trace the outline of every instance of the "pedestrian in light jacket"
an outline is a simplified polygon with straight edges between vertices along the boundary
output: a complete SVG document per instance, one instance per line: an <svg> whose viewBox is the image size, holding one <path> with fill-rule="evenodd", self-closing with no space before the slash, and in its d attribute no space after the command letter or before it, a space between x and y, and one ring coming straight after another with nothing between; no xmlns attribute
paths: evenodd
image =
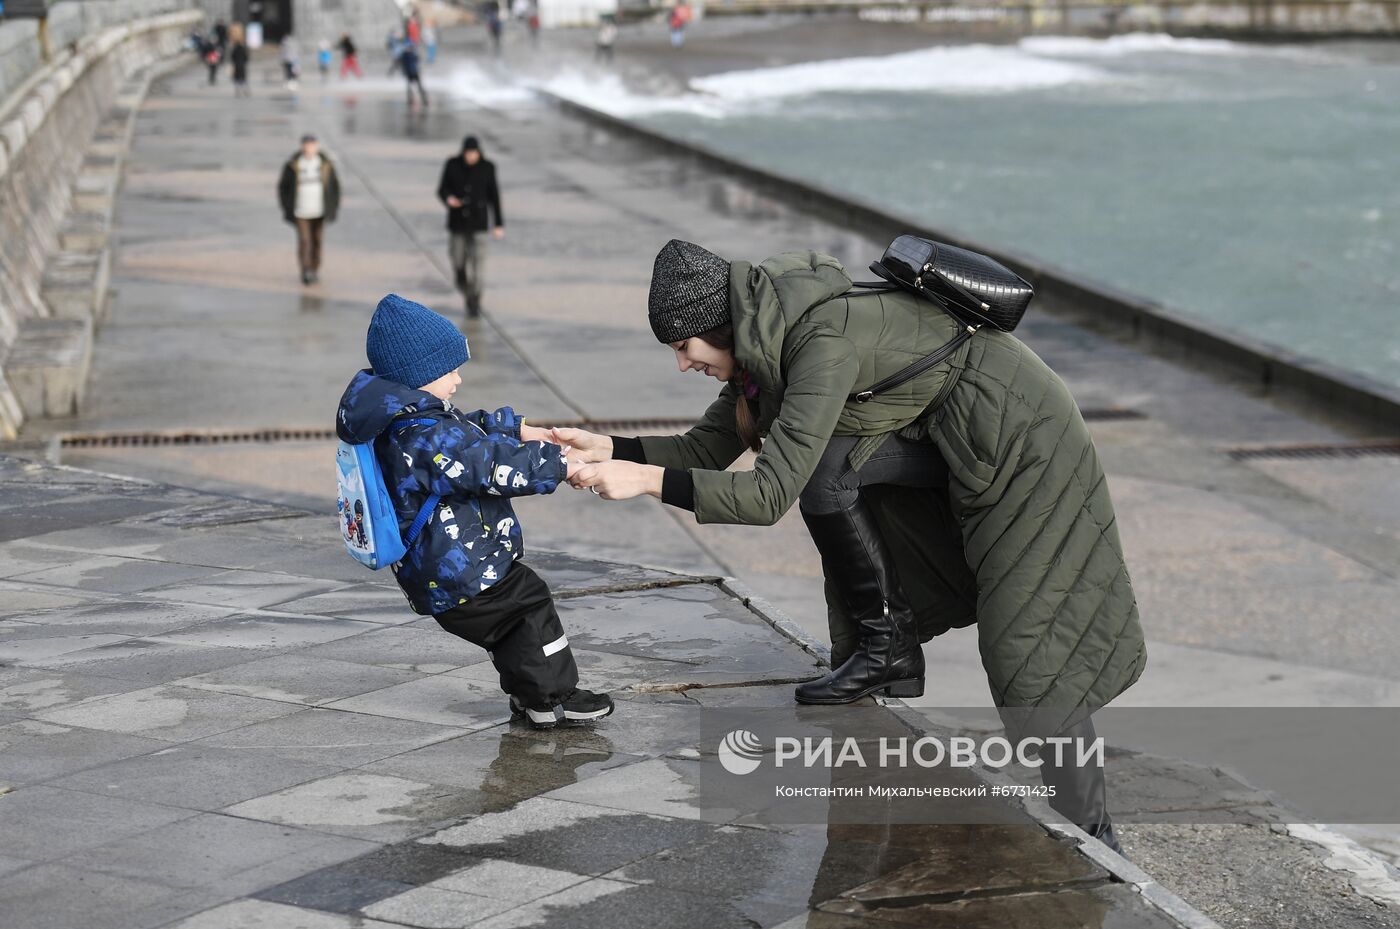
<svg viewBox="0 0 1400 929"><path fill-rule="evenodd" d="M316 136L308 134L303 136L300 149L284 164L278 184L279 204L285 220L295 225L298 239L298 258L303 284L311 284L318 281L324 225L335 220L340 202L340 186L333 163L320 150Z"/></svg>

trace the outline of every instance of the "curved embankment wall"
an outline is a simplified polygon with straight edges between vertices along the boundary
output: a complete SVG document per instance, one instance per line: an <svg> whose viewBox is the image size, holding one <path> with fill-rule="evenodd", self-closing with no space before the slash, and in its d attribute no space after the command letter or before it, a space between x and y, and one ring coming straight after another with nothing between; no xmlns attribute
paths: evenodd
<svg viewBox="0 0 1400 929"><path fill-rule="evenodd" d="M1223 366L1250 378L1271 391L1281 392L1363 425L1389 433L1400 432L1400 389L1333 365L1260 342L1147 299L1122 292L1029 257L978 243L815 185L784 176L577 103L545 93L560 109L736 176L781 199L881 240L907 232L993 255L1030 281L1037 290L1035 308L1080 321L1098 330L1150 344L1160 344L1176 356L1211 366Z"/></svg>
<svg viewBox="0 0 1400 929"><path fill-rule="evenodd" d="M30 19L0 23L0 439L15 437L27 417L72 414L81 398L91 357L92 334L104 308L110 252L107 234L133 119L153 69L176 59L186 34L203 17L183 0L98 0L55 4L43 26Z"/></svg>

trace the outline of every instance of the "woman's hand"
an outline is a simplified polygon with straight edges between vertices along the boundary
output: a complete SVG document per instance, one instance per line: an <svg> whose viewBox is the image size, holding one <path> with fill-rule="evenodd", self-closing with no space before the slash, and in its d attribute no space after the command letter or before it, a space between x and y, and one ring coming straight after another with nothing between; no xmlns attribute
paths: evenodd
<svg viewBox="0 0 1400 929"><path fill-rule="evenodd" d="M576 428L555 428L548 430L547 440L559 445L572 447L571 457L582 462L603 462L611 459L613 450L611 437Z"/></svg>
<svg viewBox="0 0 1400 929"><path fill-rule="evenodd" d="M625 461L603 461L584 466L571 476L570 483L577 489L589 488L605 499L612 500L628 499L645 494L661 497L664 468L657 466Z"/></svg>

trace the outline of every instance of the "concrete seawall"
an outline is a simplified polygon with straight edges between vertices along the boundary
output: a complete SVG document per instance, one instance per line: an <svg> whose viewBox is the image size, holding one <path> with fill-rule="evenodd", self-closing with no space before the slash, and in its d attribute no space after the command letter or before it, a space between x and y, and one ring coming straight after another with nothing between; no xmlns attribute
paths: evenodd
<svg viewBox="0 0 1400 929"><path fill-rule="evenodd" d="M1069 318L1112 336L1161 347L1204 367L1220 368L1256 384L1260 389L1312 406L1324 407L1330 415L1354 421L1359 428L1390 434L1400 431L1400 389L1354 372L1259 341L1143 297L1126 293L1024 255L971 240L953 231L928 227L925 223L804 181L793 179L714 151L703 145L676 138L561 97L544 94L559 107L619 133L642 138L671 152L732 174L795 205L879 240L908 232L993 255L1030 281L1036 287L1036 309Z"/></svg>
<svg viewBox="0 0 1400 929"><path fill-rule="evenodd" d="M110 256L107 233L133 118L151 68L176 56L186 33L202 16L175 0L123 0L112 2L58 4L42 29L30 20L0 25L0 91L0 289L0 439L15 438L26 417L71 415L81 398L91 356L92 332L103 314Z"/></svg>
<svg viewBox="0 0 1400 929"><path fill-rule="evenodd" d="M1081 2L972 4L941 2L896 3L811 0L738 0L706 6L706 15L759 15L776 12L805 13L858 12L862 19L877 22L918 24L946 36L989 38L1031 34L1102 34L1115 32L1158 31L1185 36L1212 36L1274 40L1391 36L1400 34L1400 0L1200 0L1190 3L1153 0L1142 2Z"/></svg>

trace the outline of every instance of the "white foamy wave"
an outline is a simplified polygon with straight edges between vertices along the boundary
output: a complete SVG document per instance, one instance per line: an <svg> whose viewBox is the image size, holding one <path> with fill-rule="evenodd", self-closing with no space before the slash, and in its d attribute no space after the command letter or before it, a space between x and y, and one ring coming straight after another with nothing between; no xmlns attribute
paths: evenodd
<svg viewBox="0 0 1400 929"><path fill-rule="evenodd" d="M1015 92L1106 80L1107 74L1088 65L1050 60L1010 47L971 45L933 48L885 56L852 58L718 74L692 80L691 88L726 101L740 103L821 93L882 91L962 94Z"/></svg>
<svg viewBox="0 0 1400 929"><path fill-rule="evenodd" d="M1023 38L1018 43L1019 48L1033 55L1050 57L1115 58L1148 52L1205 55L1249 55L1254 49L1240 43L1218 39L1179 38L1163 33L1129 33L1100 39L1066 36L1040 36Z"/></svg>
<svg viewBox="0 0 1400 929"><path fill-rule="evenodd" d="M509 73L486 69L472 63L462 63L454 66L450 73L444 76L433 75L425 78L425 82L430 89L446 90L457 96L482 106L506 106L530 103L537 99L530 85L517 80Z"/></svg>
<svg viewBox="0 0 1400 929"><path fill-rule="evenodd" d="M616 74L592 74L570 69L535 84L540 90L620 118L628 118L663 113L681 113L706 118L721 119L732 111L720 101L691 93L676 95L650 95L630 90Z"/></svg>

